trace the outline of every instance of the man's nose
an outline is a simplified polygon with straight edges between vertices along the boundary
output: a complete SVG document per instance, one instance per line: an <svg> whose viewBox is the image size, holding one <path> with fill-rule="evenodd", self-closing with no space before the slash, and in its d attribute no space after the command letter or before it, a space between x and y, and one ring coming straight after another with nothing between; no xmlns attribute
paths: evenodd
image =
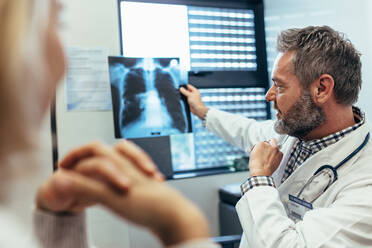
<svg viewBox="0 0 372 248"><path fill-rule="evenodd" d="M274 101L276 97L276 94L274 88L274 84L267 92L265 97L266 99L266 101L271 102L269 101Z"/></svg>

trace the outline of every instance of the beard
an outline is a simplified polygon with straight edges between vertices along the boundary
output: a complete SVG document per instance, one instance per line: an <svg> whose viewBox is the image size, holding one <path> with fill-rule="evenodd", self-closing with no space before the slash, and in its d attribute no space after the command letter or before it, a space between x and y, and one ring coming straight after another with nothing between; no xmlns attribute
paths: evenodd
<svg viewBox="0 0 372 248"><path fill-rule="evenodd" d="M277 120L274 125L275 131L281 134L287 134L302 139L313 130L318 127L324 123L326 119L324 111L314 103L308 91L305 91L300 98L287 112L281 116L282 118ZM275 106L276 110L278 108Z"/></svg>

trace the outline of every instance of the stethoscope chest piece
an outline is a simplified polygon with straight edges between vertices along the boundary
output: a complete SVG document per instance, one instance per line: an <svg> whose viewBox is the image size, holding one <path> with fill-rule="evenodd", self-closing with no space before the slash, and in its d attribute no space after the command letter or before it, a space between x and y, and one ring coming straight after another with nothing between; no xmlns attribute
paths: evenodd
<svg viewBox="0 0 372 248"><path fill-rule="evenodd" d="M321 167L320 167L302 188L298 195L300 198L310 203L311 203L316 199L330 187L337 179L338 178L337 171L335 168L329 165L325 165Z"/></svg>

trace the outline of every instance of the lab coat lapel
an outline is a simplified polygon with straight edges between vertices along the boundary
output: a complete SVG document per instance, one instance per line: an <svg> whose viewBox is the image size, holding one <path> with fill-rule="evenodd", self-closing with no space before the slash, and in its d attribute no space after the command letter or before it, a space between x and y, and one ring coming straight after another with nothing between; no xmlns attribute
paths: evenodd
<svg viewBox="0 0 372 248"><path fill-rule="evenodd" d="M281 185L278 189L281 199L283 203L288 203L288 195L290 194L295 196L299 193L301 189L314 173L317 169L323 165L330 163L329 153L321 151L317 153L312 156L291 174Z"/></svg>
<svg viewBox="0 0 372 248"><path fill-rule="evenodd" d="M327 147L317 153L313 155L307 160L298 168L294 171L290 177L280 185L278 189L282 201L285 205L288 201L288 195L291 194L296 196L300 191L305 184L313 175L317 169L324 165L328 165L335 166L342 161L345 157L351 153L362 143L370 129L369 125L366 121L366 123L351 133L334 144ZM344 165L345 167L349 164L354 162L358 157L359 153L351 159L348 163Z"/></svg>
<svg viewBox="0 0 372 248"><path fill-rule="evenodd" d="M297 139L292 137L290 137L288 141L286 143L281 150L284 154L284 155L280 164L277 169L273 174L272 176L276 187L279 187L281 185L281 181L285 172L285 170L288 160L289 160L291 151L293 146Z"/></svg>

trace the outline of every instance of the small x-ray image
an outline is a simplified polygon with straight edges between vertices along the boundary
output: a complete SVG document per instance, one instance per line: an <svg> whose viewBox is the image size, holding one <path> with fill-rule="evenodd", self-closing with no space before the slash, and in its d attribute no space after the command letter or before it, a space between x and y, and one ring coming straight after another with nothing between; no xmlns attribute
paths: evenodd
<svg viewBox="0 0 372 248"><path fill-rule="evenodd" d="M179 60L178 58L137 58L115 57L109 57L109 66L115 129L115 134L116 138L124 138L128 139L152 137L186 133L191 132L191 128L190 113L186 102L179 92L179 87L187 83L187 79L182 77Z"/></svg>
<svg viewBox="0 0 372 248"><path fill-rule="evenodd" d="M191 133L186 134L170 135L170 145L173 171L176 172L196 169L195 166L195 162L194 141L194 137L192 133Z"/></svg>

